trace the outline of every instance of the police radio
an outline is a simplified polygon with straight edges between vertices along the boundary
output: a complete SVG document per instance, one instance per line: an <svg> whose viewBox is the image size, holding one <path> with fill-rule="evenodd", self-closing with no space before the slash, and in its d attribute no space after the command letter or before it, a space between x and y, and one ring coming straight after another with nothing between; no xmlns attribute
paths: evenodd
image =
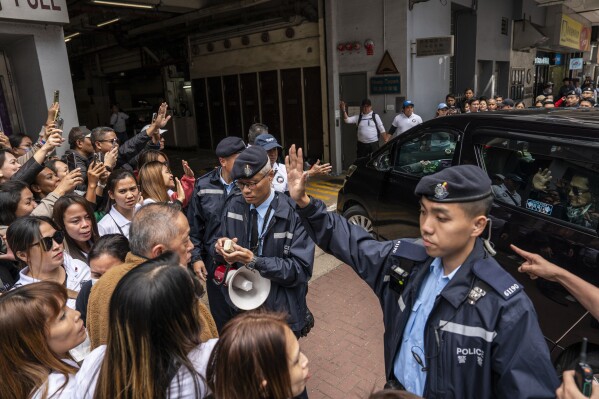
<svg viewBox="0 0 599 399"><path fill-rule="evenodd" d="M578 387L582 394L586 397L590 397L592 392L593 371L591 367L586 363L587 353L587 338L585 337L582 341L581 350L579 360L575 370L575 381Z"/></svg>
<svg viewBox="0 0 599 399"><path fill-rule="evenodd" d="M390 282L390 288L394 291L400 295L402 295L409 273L405 271L405 270L398 266L393 266L390 270L389 276Z"/></svg>

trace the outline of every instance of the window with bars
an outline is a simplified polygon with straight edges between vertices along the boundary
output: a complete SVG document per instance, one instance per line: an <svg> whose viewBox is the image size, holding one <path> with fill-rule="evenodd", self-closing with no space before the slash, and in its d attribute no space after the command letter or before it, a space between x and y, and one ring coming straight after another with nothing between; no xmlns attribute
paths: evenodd
<svg viewBox="0 0 599 399"><path fill-rule="evenodd" d="M516 100L520 100L524 98L525 68L511 68L510 73L510 81L509 98Z"/></svg>

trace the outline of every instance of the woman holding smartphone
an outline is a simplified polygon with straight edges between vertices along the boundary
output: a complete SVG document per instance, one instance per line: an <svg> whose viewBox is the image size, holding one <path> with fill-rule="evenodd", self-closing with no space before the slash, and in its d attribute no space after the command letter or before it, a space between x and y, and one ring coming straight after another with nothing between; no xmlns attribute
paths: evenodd
<svg viewBox="0 0 599 399"><path fill-rule="evenodd" d="M152 161L143 165L139 171L139 181L144 205L153 202L168 202L171 200L168 194L169 189L176 191L177 195L177 200L183 203L186 198L183 188L178 178L174 178L168 166L158 161Z"/></svg>
<svg viewBox="0 0 599 399"><path fill-rule="evenodd" d="M108 179L107 186L108 194L110 197L112 205L109 212L102 218L98 224L98 228L99 236L110 234L121 234L129 239L129 230L135 210L140 198L140 191L135 177L132 172L122 169L113 172Z"/></svg>

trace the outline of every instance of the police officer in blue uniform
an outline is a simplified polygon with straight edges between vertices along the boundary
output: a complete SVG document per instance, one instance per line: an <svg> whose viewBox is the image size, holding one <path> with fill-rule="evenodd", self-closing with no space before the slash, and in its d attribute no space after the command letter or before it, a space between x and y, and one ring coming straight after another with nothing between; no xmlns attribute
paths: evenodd
<svg viewBox="0 0 599 399"><path fill-rule="evenodd" d="M215 242L213 257L219 261L239 267L245 265L248 269L257 271L263 277L271 280L270 292L263 306L269 310L288 313L288 323L297 338L308 333L305 329L307 310L306 297L308 282L312 275L315 245L308 236L295 211L295 205L288 196L278 192L272 187L274 173L266 151L262 147L255 145L243 151L236 160L231 174L242 194L228 199L224 206L220 222L219 239ZM227 288L222 285L221 290L230 308L229 319L239 312L230 299ZM226 239L232 239L237 243L233 245L234 251L230 253L225 252L223 246Z"/></svg>
<svg viewBox="0 0 599 399"><path fill-rule="evenodd" d="M297 210L310 237L324 250L348 264L374 290L382 306L385 326L384 343L386 373L389 384L428 398L554 398L558 382L533 306L519 283L490 256L491 248L479 237L487 225L487 215L492 202L491 181L479 167L468 165L451 167L421 179L414 193L421 198L420 225L423 246L405 239L378 243L361 228L353 225L335 213L327 212L323 202L306 196L302 154L293 145L286 160L290 194L297 203Z"/></svg>
<svg viewBox="0 0 599 399"><path fill-rule="evenodd" d="M233 136L229 136L220 141L216 148L216 154L219 160L220 166L198 179L188 208L187 214L190 227L190 237L194 247L192 254L192 263L195 273L206 282L207 291L210 304L210 309L219 332L230 317L229 309L219 287L213 283L214 272L214 262L209 250L209 243L216 240L223 206L227 198L239 192L231 175L235 160L239 154L247 147L241 138Z"/></svg>

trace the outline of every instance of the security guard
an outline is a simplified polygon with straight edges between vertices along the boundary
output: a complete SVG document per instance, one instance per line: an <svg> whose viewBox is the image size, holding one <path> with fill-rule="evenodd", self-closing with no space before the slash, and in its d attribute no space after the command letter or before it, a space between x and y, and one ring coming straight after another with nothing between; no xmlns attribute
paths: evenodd
<svg viewBox="0 0 599 399"><path fill-rule="evenodd" d="M233 136L229 136L220 141L216 148L216 154L219 160L220 166L198 179L188 208L187 214L190 227L190 237L194 247L192 254L192 262L195 273L206 282L208 296L210 304L210 309L219 332L228 318L228 309L219 287L213 283L214 271L214 263L208 249L209 243L214 241L218 238L216 234L219 227L221 212L226 199L239 191L235 185L231 173L235 160L241 151L247 147L241 138Z"/></svg>
<svg viewBox="0 0 599 399"><path fill-rule="evenodd" d="M232 175L242 195L235 195L227 200L220 221L219 238L214 246L214 258L229 264L244 265L251 270L255 269L263 277L271 280L271 289L264 305L267 310L280 311L288 313L288 322L291 329L297 337L307 334L305 329L307 310L306 297L308 282L312 275L315 245L306 232L295 211L295 204L285 195L274 190L272 183L274 175L267 153L261 146L255 145L243 151L236 160L233 168ZM229 319L239 312L231 301L226 287L222 286L221 290L230 307ZM223 246L226 239L235 239L234 251L230 253L224 251Z"/></svg>
<svg viewBox="0 0 599 399"><path fill-rule="evenodd" d="M348 264L368 283L380 300L385 324L384 347L387 379L394 385L428 398L554 398L558 381L532 304L519 283L487 253L488 243L479 238L487 223L487 213L492 203L491 182L480 168L470 165L451 167L421 179L414 193L421 198L420 223L423 246L406 240L378 242L359 227L352 225L335 213L327 212L325 204L306 195L301 152L292 147L287 160L290 195L298 204L298 211L307 230L319 247Z"/></svg>

